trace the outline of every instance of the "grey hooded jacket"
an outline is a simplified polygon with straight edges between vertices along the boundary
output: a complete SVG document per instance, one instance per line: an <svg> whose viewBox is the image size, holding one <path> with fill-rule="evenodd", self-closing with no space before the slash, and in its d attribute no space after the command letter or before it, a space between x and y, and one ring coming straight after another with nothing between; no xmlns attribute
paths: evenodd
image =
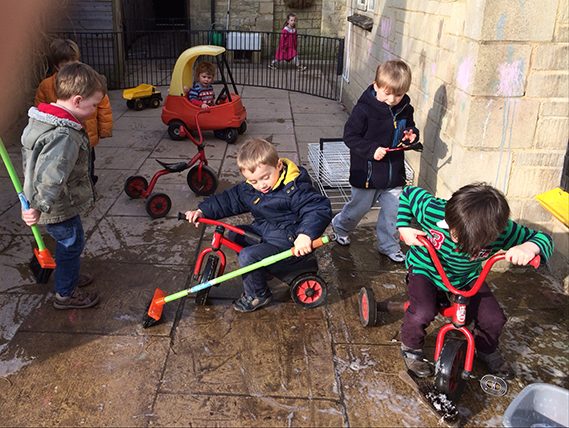
<svg viewBox="0 0 569 428"><path fill-rule="evenodd" d="M53 105L41 104L39 108L31 107L28 113L30 120L21 137L24 174L24 193L31 207L42 212L39 223L44 224L60 223L80 214L93 205L95 197L89 171L90 144L88 135L82 125L65 117L70 115L67 111Z"/></svg>

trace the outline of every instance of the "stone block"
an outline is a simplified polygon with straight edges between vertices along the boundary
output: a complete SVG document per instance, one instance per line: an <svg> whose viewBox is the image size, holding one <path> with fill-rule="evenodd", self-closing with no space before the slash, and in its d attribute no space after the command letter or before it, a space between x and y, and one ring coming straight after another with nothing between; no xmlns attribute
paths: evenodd
<svg viewBox="0 0 569 428"><path fill-rule="evenodd" d="M569 100L547 100L542 103L541 107L540 116L556 116L569 117Z"/></svg>
<svg viewBox="0 0 569 428"><path fill-rule="evenodd" d="M515 2L508 0L474 0L468 2L467 13L468 19L465 25L465 36L480 41L530 41L534 42L545 41L550 42L553 38L559 0L527 0L523 2Z"/></svg>
<svg viewBox="0 0 569 428"><path fill-rule="evenodd" d="M557 44L553 45L537 45L534 50L532 65L532 70L546 70L551 71L555 70L566 71L569 67L569 46L565 44Z"/></svg>
<svg viewBox="0 0 569 428"><path fill-rule="evenodd" d="M515 158L515 166L530 166L541 167L562 168L564 160L564 156L565 152L562 150L557 151L548 151L544 152L532 151L524 151L516 153Z"/></svg>
<svg viewBox="0 0 569 428"><path fill-rule="evenodd" d="M541 72L534 72L529 75L527 84L526 95L528 97L541 98L569 98L569 75L565 73L549 72L545 73Z"/></svg>
<svg viewBox="0 0 569 428"><path fill-rule="evenodd" d="M266 2L260 1L259 4L258 11L260 15L270 14L272 15L274 11L274 3L272 2Z"/></svg>
<svg viewBox="0 0 569 428"><path fill-rule="evenodd" d="M452 3L452 11L450 17L446 21L445 32L451 34L455 36L463 36L465 29L465 23L467 20L467 4L455 2L456 3Z"/></svg>
<svg viewBox="0 0 569 428"><path fill-rule="evenodd" d="M522 214L522 209L524 202L523 200L517 199L513 199L507 198L508 204L510 208L510 217L513 221L518 222L519 222Z"/></svg>
<svg viewBox="0 0 569 428"><path fill-rule="evenodd" d="M511 149L527 149L533 146L535 130L538 116L539 101L522 99L497 99L475 98L470 100L467 115L468 122L465 126L464 140L458 140L464 147L498 148L502 147L506 150ZM453 111L451 114L458 114Z"/></svg>
<svg viewBox="0 0 569 428"><path fill-rule="evenodd" d="M526 221L533 223L537 223L541 224L544 223L551 222L552 218L552 214L545 209L535 198L530 198L525 200L523 205L522 218Z"/></svg>
<svg viewBox="0 0 569 428"><path fill-rule="evenodd" d="M542 193L558 186L560 180L561 170L552 168L514 167L512 170L510 182L507 193L507 197L518 198L531 198L538 194Z"/></svg>
<svg viewBox="0 0 569 428"><path fill-rule="evenodd" d="M546 118L538 120L538 125L536 133L536 149L555 149L562 150L566 149L569 137L569 117L555 117L553 118Z"/></svg>
<svg viewBox="0 0 569 428"><path fill-rule="evenodd" d="M455 70L456 57L454 52L444 49L439 48L437 53L437 57L435 62L437 66L435 69L435 74L439 79L447 84L452 84Z"/></svg>
<svg viewBox="0 0 569 428"><path fill-rule="evenodd" d="M569 26L565 25L558 25L556 29L555 35L553 39L554 42L563 43L568 43L569 41Z"/></svg>

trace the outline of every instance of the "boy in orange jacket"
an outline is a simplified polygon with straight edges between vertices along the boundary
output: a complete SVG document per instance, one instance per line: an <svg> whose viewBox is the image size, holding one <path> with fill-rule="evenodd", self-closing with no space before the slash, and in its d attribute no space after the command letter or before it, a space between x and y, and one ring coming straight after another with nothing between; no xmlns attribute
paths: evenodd
<svg viewBox="0 0 569 428"><path fill-rule="evenodd" d="M80 61L80 52L76 43L69 39L55 39L50 46L50 59L56 71L53 75L43 80L40 84L37 90L33 106L38 107L40 103L44 103L48 104L57 102L57 96L55 90L55 79L57 72L65 65L71 63ZM105 95L91 116L85 120L83 125L88 133L91 147L90 172L91 178L95 185L98 179L94 172L95 153L94 148L99 142L99 138L103 138L112 137L113 125L113 119L110 101L107 95Z"/></svg>

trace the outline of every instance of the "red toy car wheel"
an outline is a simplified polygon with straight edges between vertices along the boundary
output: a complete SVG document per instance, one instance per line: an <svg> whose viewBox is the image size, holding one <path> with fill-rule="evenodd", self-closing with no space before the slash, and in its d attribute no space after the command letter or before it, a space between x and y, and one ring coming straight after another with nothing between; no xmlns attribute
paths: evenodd
<svg viewBox="0 0 569 428"><path fill-rule="evenodd" d="M124 189L126 194L132 199L137 199L141 197L142 192L148 188L148 182L144 177L140 176L130 176L125 182Z"/></svg>
<svg viewBox="0 0 569 428"><path fill-rule="evenodd" d="M247 122L245 121L243 121L238 129L238 134L244 134L246 132L247 128Z"/></svg>
<svg viewBox="0 0 569 428"><path fill-rule="evenodd" d="M306 308L313 308L322 304L325 300L327 293L327 287L325 281L320 276L308 273L310 274L304 274L294 279L291 285L291 295L294 302L300 306Z"/></svg>
<svg viewBox="0 0 569 428"><path fill-rule="evenodd" d="M184 139L184 137L180 136L180 127L185 125L182 121L176 120L170 123L168 127L168 133L171 139L176 141L180 141Z"/></svg>
<svg viewBox="0 0 569 428"><path fill-rule="evenodd" d="M203 164L201 174L201 181L199 178L199 167L195 166L188 171L187 180L188 186L196 195L203 196L208 196L214 194L219 184L217 175L213 169Z"/></svg>
<svg viewBox="0 0 569 428"><path fill-rule="evenodd" d="M374 293L372 289L368 287L362 287L359 294L359 310L360 320L363 326L366 327L375 325L377 316L377 305L375 299Z"/></svg>
<svg viewBox="0 0 569 428"><path fill-rule="evenodd" d="M153 218L162 218L166 216L169 212L172 205L171 200L166 194L162 193L152 193L146 201L146 210L149 215Z"/></svg>
<svg viewBox="0 0 569 428"><path fill-rule="evenodd" d="M225 133L225 139L228 144L232 144L236 142L238 137L238 129L236 128L226 128Z"/></svg>

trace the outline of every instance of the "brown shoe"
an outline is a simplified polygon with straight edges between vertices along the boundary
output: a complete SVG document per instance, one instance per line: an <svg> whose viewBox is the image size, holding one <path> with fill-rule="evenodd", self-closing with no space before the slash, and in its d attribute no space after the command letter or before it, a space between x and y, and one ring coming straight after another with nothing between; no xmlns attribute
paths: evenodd
<svg viewBox="0 0 569 428"><path fill-rule="evenodd" d="M88 285L92 283L94 278L92 274L90 273L80 273L79 276L76 286L77 287L83 287Z"/></svg>
<svg viewBox="0 0 569 428"><path fill-rule="evenodd" d="M407 370L411 372L416 376L420 378L424 378L432 376L434 372L432 365L428 362L422 349L413 349L406 346L402 344L400 351L405 363Z"/></svg>
<svg viewBox="0 0 569 428"><path fill-rule="evenodd" d="M64 297L57 293L53 304L56 309L80 309L89 308L97 304L99 300L99 296L98 293L88 293L80 291L76 287L70 295Z"/></svg>

